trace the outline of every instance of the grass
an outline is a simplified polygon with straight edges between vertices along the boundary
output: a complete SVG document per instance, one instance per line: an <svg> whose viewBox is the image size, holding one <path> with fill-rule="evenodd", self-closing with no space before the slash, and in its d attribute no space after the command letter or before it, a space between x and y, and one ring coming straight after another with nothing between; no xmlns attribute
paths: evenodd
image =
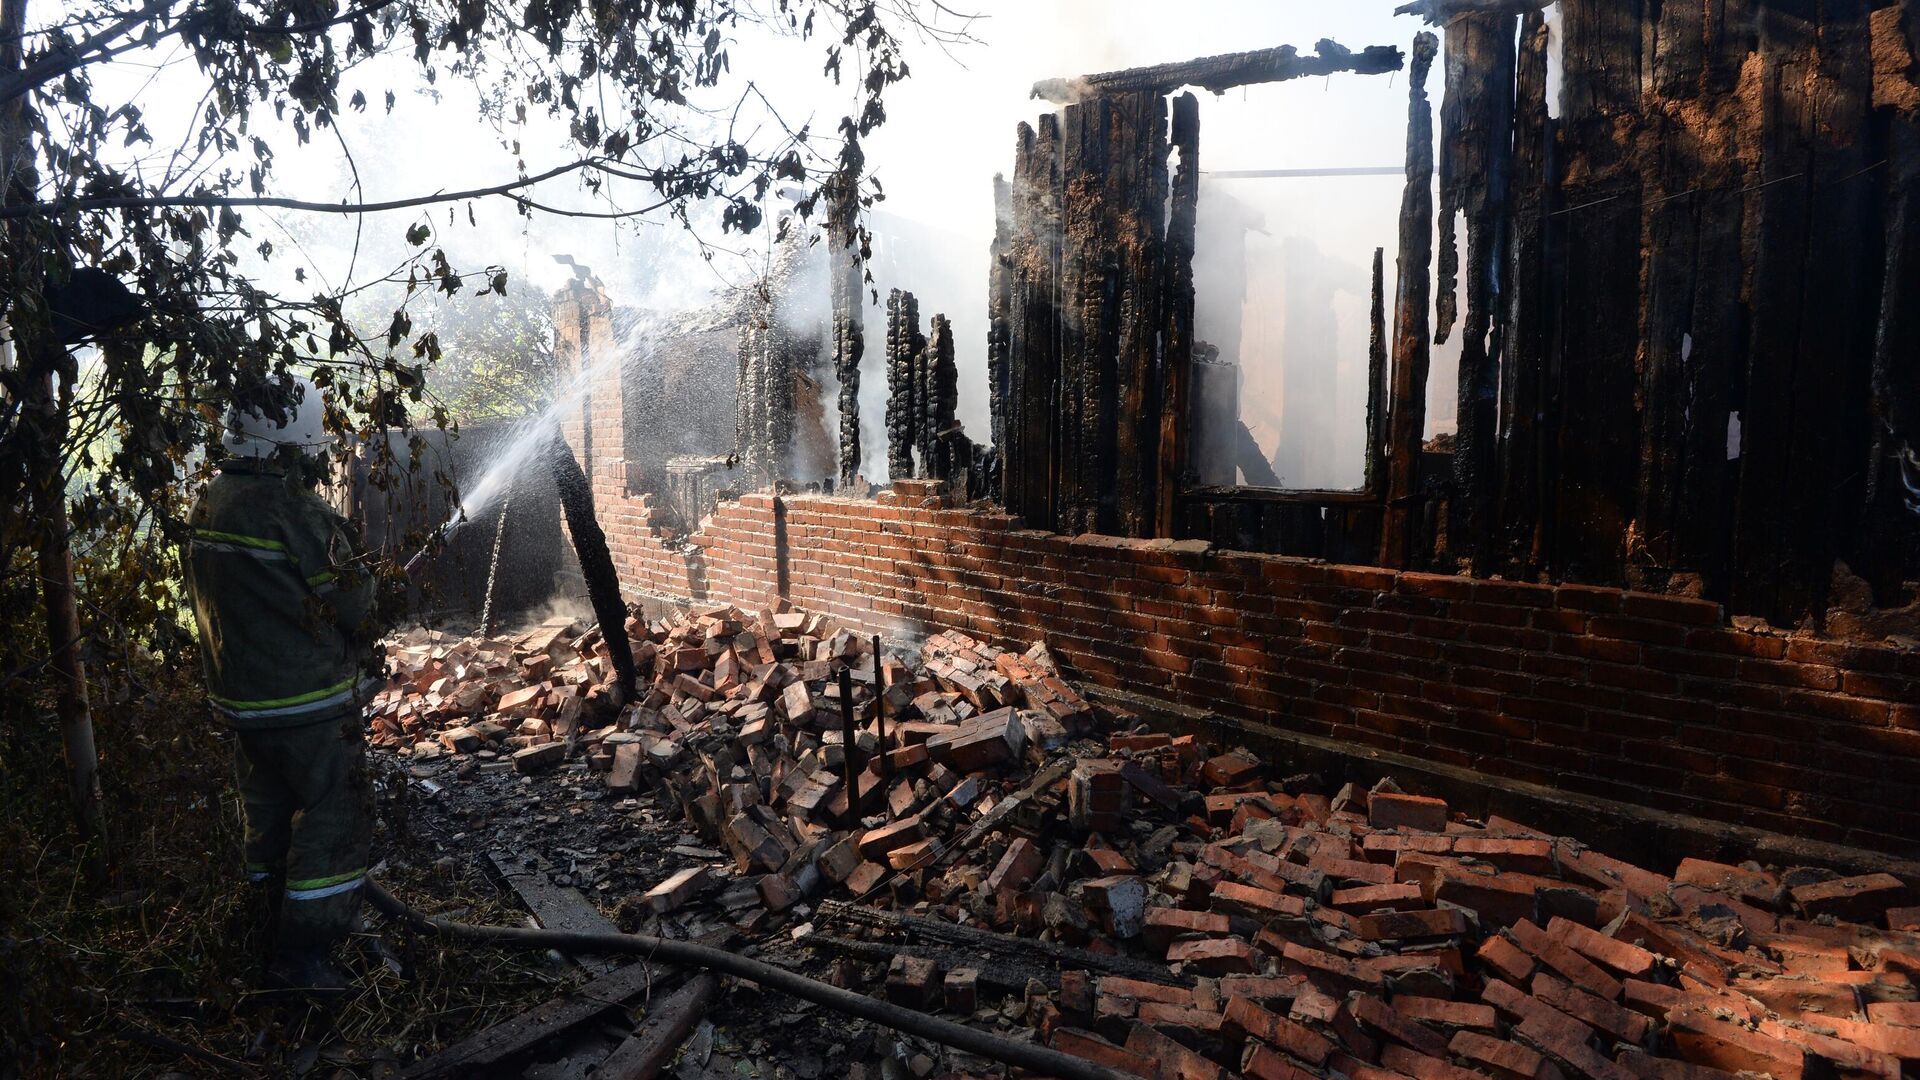
<svg viewBox="0 0 1920 1080"><path fill-rule="evenodd" d="M249 902L238 853L243 821L232 781L232 744L208 716L192 678L178 677L128 701L96 704L96 725L115 863L113 882L99 890L86 883L68 812L59 737L44 702L14 691L0 705L0 984L0 1078L70 1076L378 1076L552 996L561 983L537 955L456 946L375 924L409 976L397 975L363 938L345 960L359 976L356 996L327 1014L274 1002L252 990L259 946L247 936ZM382 826L374 853L385 884L424 909L482 922L517 922L519 915L501 893L468 867L449 877L412 866L409 838Z"/></svg>

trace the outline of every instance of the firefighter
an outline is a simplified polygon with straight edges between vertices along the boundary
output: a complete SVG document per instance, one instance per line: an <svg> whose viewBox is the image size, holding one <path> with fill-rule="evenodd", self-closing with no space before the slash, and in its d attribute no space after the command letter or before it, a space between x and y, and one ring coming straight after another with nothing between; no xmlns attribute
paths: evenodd
<svg viewBox="0 0 1920 1080"><path fill-rule="evenodd" d="M331 957L355 918L368 865L372 802L362 715L375 636L367 625L374 589L346 524L312 489L322 479L329 441L322 426L322 393L307 379L288 377L279 384L278 396L289 404L230 411L218 474L191 513L185 580L195 614L211 707L236 736L238 783L246 818L244 857L254 903L272 927L272 945L262 981L267 987L325 997L346 992L350 979Z"/></svg>

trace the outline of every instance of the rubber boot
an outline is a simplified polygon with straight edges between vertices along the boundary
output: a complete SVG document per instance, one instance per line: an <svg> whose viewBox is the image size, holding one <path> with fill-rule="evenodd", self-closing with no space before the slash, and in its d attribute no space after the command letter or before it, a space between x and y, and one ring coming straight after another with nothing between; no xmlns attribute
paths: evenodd
<svg viewBox="0 0 1920 1080"><path fill-rule="evenodd" d="M285 900L281 909L273 955L266 968L262 984L265 989L290 993L318 1003L333 1001L350 995L354 977L332 959L337 945L345 938L359 904L359 889L342 894L314 901Z"/></svg>

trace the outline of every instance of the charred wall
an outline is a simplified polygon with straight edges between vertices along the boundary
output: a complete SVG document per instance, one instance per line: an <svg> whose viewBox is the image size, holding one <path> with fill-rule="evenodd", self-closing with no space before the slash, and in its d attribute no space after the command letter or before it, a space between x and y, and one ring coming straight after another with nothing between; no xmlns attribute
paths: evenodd
<svg viewBox="0 0 1920 1080"><path fill-rule="evenodd" d="M1547 102L1550 37L1538 5L1433 3L1413 5L1441 29L1416 41L1409 104L1408 179L1393 297L1391 361L1376 357L1367 485L1353 493L1242 488L1205 484L1188 452L1195 433L1191 253L1200 114L1180 85L1230 86L1257 70L1244 56L1082 78L1062 111L1021 126L991 271L994 426L1005 461L1004 504L1031 525L1063 531L1205 539L1236 548L1520 579L1616 585L1698 594L1785 627L1820 619L1842 562L1888 607L1909 602L1904 583L1920 576L1920 520L1908 507L1920 388L1913 198L1920 169L1913 5L1705 0L1652 4L1562 0L1559 107ZM1457 433L1447 446L1424 443L1429 347L1460 336ZM1389 70L1400 65L1327 48L1291 63L1335 70ZM1437 158L1428 71L1445 55Z"/></svg>

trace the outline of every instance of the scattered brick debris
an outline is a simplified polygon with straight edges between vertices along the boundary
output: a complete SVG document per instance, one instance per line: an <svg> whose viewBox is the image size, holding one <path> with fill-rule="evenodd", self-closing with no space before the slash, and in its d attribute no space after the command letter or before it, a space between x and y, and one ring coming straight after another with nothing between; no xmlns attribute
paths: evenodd
<svg viewBox="0 0 1920 1080"><path fill-rule="evenodd" d="M636 902L656 919L694 908L716 912L749 939L783 935L836 957L835 978L900 1003L1024 1031L1062 1051L1141 1077L1345 1077L1349 1080L1726 1080L1730 1075L1911 1077L1920 1065L1920 899L1899 876L1687 860L1663 874L1501 818L1466 820L1441 799L1383 783L1337 790L1241 748L1148 730L1134 715L1088 703L1040 645L1011 651L952 632L932 635L911 655L874 655L873 640L813 613L712 608L669 622L630 619L627 630L644 683L638 701L618 703L606 688L611 665L599 634L558 620L512 638L451 640L421 630L388 646L395 676L371 708L372 742L414 759L457 759L460 768L537 775L560 767L600 776L610 799L653 794L714 846L714 862L661 879Z"/></svg>

